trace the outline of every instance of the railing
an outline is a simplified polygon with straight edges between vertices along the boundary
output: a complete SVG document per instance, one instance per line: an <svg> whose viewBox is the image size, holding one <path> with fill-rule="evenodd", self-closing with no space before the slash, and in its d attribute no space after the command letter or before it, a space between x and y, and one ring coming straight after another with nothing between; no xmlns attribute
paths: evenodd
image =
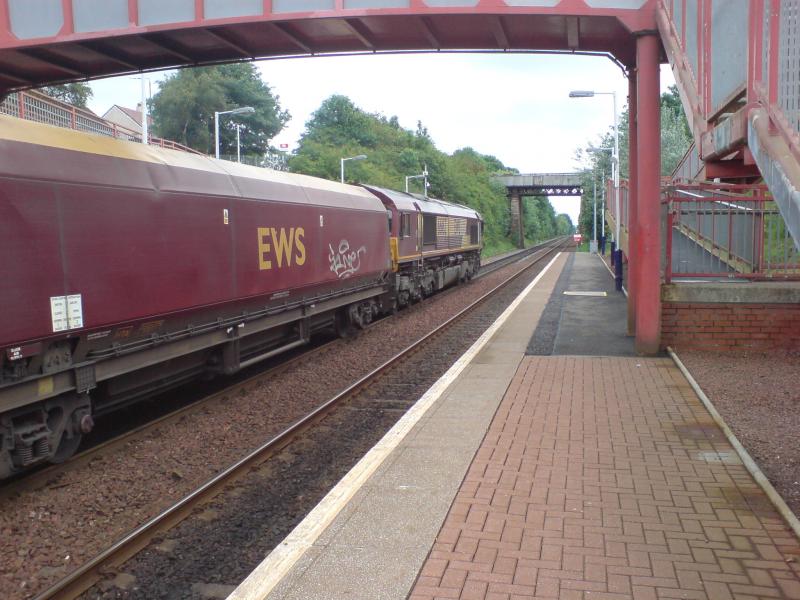
<svg viewBox="0 0 800 600"><path fill-rule="evenodd" d="M662 41L675 75L700 156L706 166L724 167L720 172L722 178L737 179L751 176L753 162L758 168L800 249L800 89L800 0L755 0L720 2L709 0L658 0L656 15Z"/></svg>
<svg viewBox="0 0 800 600"><path fill-rule="evenodd" d="M667 284L675 278L721 278L755 280L800 279L800 256L777 207L764 185L691 184L664 187L663 200L667 207L667 225L665 277Z"/></svg>
<svg viewBox="0 0 800 600"><path fill-rule="evenodd" d="M692 143L681 160L675 168L670 176L670 181L675 184L682 183L695 182L702 178L703 165L700 159L696 144Z"/></svg>
<svg viewBox="0 0 800 600"><path fill-rule="evenodd" d="M114 138L135 142L141 142L142 134L98 117L92 112L55 99L34 90L11 93L0 105L0 113L32 121ZM149 144L160 147L198 154L202 153L173 141L149 136Z"/></svg>
<svg viewBox="0 0 800 600"><path fill-rule="evenodd" d="M239 162L243 164L279 171L288 171L288 159L286 153L274 152L268 152L263 156L243 155L239 160L236 155L220 155L220 159L232 162Z"/></svg>

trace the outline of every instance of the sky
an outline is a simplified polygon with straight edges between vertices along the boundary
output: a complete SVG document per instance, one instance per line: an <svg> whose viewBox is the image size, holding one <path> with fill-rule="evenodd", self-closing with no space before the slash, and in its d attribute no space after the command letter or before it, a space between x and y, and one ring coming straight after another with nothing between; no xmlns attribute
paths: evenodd
<svg viewBox="0 0 800 600"><path fill-rule="evenodd" d="M611 95L599 95L592 98L569 99L568 92L575 89L617 93L618 114L627 103L628 84L619 67L606 57L571 55L416 54L375 56L321 57L262 61L257 63L263 78L293 117L284 130L272 140L272 145L287 144L293 150L312 112L333 93L347 95L360 109L397 117L403 127L414 130L421 120L439 149L449 153L468 145L483 154L495 155L506 165L523 173L568 172L581 168L574 158L577 149L596 142L613 124L613 101ZM133 108L142 99L140 78L127 76L92 82L94 94L88 105L100 115L115 103ZM550 198L557 212L566 212L576 224L580 204L577 198ZM662 91L675 82L667 65L662 66ZM163 73L150 74L149 90L155 94Z"/></svg>

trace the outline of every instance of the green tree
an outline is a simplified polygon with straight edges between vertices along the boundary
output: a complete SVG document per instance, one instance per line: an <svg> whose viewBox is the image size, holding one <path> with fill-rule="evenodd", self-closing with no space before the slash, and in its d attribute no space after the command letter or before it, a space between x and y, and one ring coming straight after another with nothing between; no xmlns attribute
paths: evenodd
<svg viewBox="0 0 800 600"><path fill-rule="evenodd" d="M598 216L597 231L601 232L600 196L605 180L610 179L612 171L611 150L614 142L612 127L594 144L590 144L576 152L576 159L584 168L583 183L584 193L582 197L578 226L578 230L585 236L592 236L593 196L592 180L596 181L598 193ZM691 145L692 138L676 86L672 85L661 97L660 115L661 129L661 176L670 176ZM626 107L620 117L619 130L620 168L620 179L629 178L629 113ZM607 197L607 202L613 200Z"/></svg>
<svg viewBox="0 0 800 600"><path fill-rule="evenodd" d="M234 64L181 70L169 76L161 83L159 91L150 102L155 134L166 139L172 139L199 151L211 154L214 150L214 113L241 107L250 106L256 109L254 113L220 118L220 150L222 154L236 154L236 124L241 125L241 150L244 155L263 156L268 149L269 140L278 134L289 119L289 113L280 107L279 99L261 79L257 69L251 62Z"/></svg>
<svg viewBox="0 0 800 600"><path fill-rule="evenodd" d="M571 235L575 232L575 228L571 220L570 216L564 213L556 215L556 222L557 226L556 233L558 236Z"/></svg>
<svg viewBox="0 0 800 600"><path fill-rule="evenodd" d="M289 162L292 171L335 180L339 178L340 157L367 154L367 160L348 163L345 175L348 181L354 183L363 182L398 190L404 189L406 176L419 174L427 166L431 196L470 206L479 211L484 219L485 254L489 255L512 249L514 245L510 236L510 211L505 189L492 179L493 175L518 171L507 167L495 157L483 155L472 148L462 148L449 155L437 150L425 125L419 122L413 131L402 128L397 118L368 113L359 108L347 97L337 95L326 99L308 121L297 152ZM531 233L536 236L554 237L559 226L549 202L535 200L531 211ZM422 192L421 181L415 180L409 183L411 192Z"/></svg>
<svg viewBox="0 0 800 600"><path fill-rule="evenodd" d="M93 96L93 92L91 88L88 84L80 82L67 84L41 87L39 91L59 100L80 108L87 108L87 102Z"/></svg>

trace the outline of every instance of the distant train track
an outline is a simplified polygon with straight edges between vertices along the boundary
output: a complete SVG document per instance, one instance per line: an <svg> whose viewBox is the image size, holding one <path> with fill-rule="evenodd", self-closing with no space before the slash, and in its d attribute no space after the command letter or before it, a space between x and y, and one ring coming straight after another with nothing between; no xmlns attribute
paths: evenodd
<svg viewBox="0 0 800 600"><path fill-rule="evenodd" d="M398 364L457 323L477 307L558 249L568 245L570 240L557 238L534 248L528 249L494 262L498 268L532 255L532 262L509 277L432 331L394 356L242 459L220 473L202 486L150 520L38 596L36 600L76 598L101 579L104 573L120 566L147 546L154 537L161 536L187 518L200 506L205 504L253 469L302 436L323 419L367 387ZM196 403L158 420L78 456L75 460L86 460L91 454L116 445L156 425L164 425L198 408ZM216 398L229 395L272 376L278 370L285 370L297 361L308 360L309 353L305 353L271 370L238 383L203 400L203 404ZM326 344L310 352L315 353L325 350ZM37 478L46 472L41 471Z"/></svg>

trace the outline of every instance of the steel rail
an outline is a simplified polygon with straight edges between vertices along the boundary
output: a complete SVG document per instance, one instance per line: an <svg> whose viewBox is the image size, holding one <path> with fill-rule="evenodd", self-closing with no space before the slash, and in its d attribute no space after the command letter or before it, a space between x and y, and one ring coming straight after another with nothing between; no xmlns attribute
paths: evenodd
<svg viewBox="0 0 800 600"><path fill-rule="evenodd" d="M310 349L266 370L255 374L225 388L158 417L74 455L62 463L51 464L28 473L22 472L6 482L0 482L0 500L5 500L17 494L45 485L45 481L57 474L69 472L81 466L96 456L130 441L143 433L171 423L180 418L198 411L211 402L236 394L242 390L275 376L297 364L335 345L339 340L335 339L316 347Z"/></svg>
<svg viewBox="0 0 800 600"><path fill-rule="evenodd" d="M101 579L104 573L120 566L146 547L154 537L174 527L194 512L197 507L209 501L224 490L225 486L268 459L293 441L330 413L333 409L348 399L390 368L431 340L517 278L569 240L559 237L551 244L531 254L541 253L533 261L474 301L430 332L330 399L249 454L221 472L195 491L130 533L93 559L83 565L45 591L36 596L33 600L63 600L76 598Z"/></svg>

